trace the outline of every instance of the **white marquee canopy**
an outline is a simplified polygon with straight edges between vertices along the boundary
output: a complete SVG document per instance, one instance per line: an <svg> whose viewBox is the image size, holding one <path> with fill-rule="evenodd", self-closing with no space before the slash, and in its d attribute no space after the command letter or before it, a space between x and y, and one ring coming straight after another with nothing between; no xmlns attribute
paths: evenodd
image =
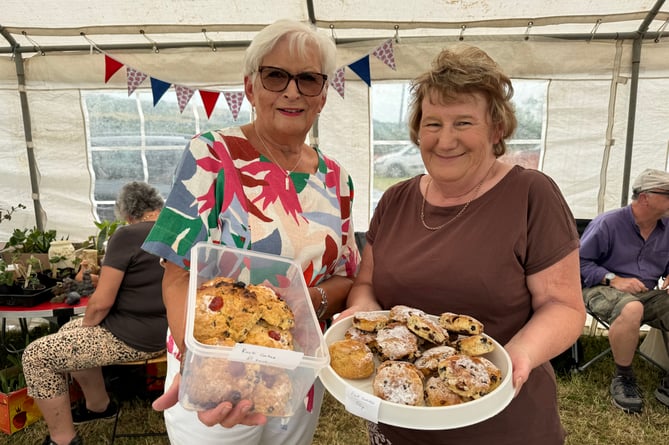
<svg viewBox="0 0 669 445"><path fill-rule="evenodd" d="M647 167L666 169L669 144L665 97L669 97L669 7L664 0L552 0L415 0L408 4L403 0L366 1L348 0L149 0L49 0L3 0L0 17L0 198L0 210L23 202L29 209L0 224L0 241L5 241L13 229L43 225L79 241L94 233L86 124L80 98L86 90L122 90L127 87L124 76L114 76L105 84L105 54L112 54L130 66L192 88L222 88L241 84L240 65L245 47L259 29L281 17L312 23L337 41L339 65L345 66L393 38L396 71L373 57L370 61L371 83L410 79L425 70L439 50L460 41L482 47L515 79L542 80L548 83L540 167L558 183L577 218L588 218L626 202L630 179ZM370 87L355 74L347 70L345 99L330 87L328 103L319 120L319 143L323 150L340 160L352 175L356 186L355 229L365 230L370 216L372 144Z"/></svg>

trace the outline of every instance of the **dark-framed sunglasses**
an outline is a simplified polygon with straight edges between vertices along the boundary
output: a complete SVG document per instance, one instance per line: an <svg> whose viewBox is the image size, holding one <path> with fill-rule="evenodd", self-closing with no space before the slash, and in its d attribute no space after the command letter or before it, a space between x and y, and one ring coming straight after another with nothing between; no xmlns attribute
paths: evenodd
<svg viewBox="0 0 669 445"><path fill-rule="evenodd" d="M260 66L257 71L260 75L260 79L263 87L269 91L276 92L283 92L288 86L290 82L294 79L298 90L302 95L311 97L318 96L322 91L328 78L326 74L314 72L303 72L294 75L283 69L271 66Z"/></svg>

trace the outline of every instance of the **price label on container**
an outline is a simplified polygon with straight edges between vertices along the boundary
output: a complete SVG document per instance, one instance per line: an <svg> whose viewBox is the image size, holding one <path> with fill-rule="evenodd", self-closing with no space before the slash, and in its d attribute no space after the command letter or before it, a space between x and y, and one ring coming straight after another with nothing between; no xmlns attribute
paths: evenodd
<svg viewBox="0 0 669 445"><path fill-rule="evenodd" d="M357 389L349 386L350 387L346 387L345 398L345 406L346 410L355 415L375 423L378 423L378 417L381 399L375 396Z"/></svg>
<svg viewBox="0 0 669 445"><path fill-rule="evenodd" d="M286 350L266 347L248 344L243 344L237 343L232 349L230 353L229 360L238 361L268 365L288 369L295 369L300 363L304 354L300 352Z"/></svg>

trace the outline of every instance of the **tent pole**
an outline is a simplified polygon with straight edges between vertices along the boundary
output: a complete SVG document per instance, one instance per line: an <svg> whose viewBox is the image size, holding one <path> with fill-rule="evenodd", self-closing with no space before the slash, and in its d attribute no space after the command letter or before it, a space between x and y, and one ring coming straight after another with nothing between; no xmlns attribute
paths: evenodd
<svg viewBox="0 0 669 445"><path fill-rule="evenodd" d="M653 7L649 12L637 31L637 37L633 40L632 61L632 73L631 80L626 142L623 172L623 177L621 197L621 207L627 206L628 201L631 165L634 137L635 120L641 53L642 45L646 33L650 24L657 14L665 2L665 0L657 0Z"/></svg>
<svg viewBox="0 0 669 445"><path fill-rule="evenodd" d="M22 55L17 51L14 56L15 62L18 86L26 144L27 155L30 175L33 202L34 206L36 226L39 230L44 231L44 225L45 213L42 208L40 200L39 187L39 173L37 168L32 137L31 119L26 90L24 65Z"/></svg>

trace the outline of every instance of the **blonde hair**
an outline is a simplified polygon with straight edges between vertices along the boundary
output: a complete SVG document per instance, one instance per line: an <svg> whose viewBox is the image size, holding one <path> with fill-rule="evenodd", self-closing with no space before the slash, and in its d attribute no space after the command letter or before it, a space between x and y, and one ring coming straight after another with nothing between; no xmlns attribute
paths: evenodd
<svg viewBox="0 0 669 445"><path fill-rule="evenodd" d="M499 142L492 148L496 157L502 156L506 151L505 139L511 136L517 127L517 121L511 100L514 90L510 79L490 56L479 48L467 45L459 45L451 49L442 50L432 63L432 68L415 79L411 86L412 98L410 106L409 124L410 136L413 143L418 145L418 133L422 116L422 103L425 98L435 99L444 105L453 102L458 95L480 93L485 97L489 105L489 112L494 126L499 125L503 132Z"/></svg>

